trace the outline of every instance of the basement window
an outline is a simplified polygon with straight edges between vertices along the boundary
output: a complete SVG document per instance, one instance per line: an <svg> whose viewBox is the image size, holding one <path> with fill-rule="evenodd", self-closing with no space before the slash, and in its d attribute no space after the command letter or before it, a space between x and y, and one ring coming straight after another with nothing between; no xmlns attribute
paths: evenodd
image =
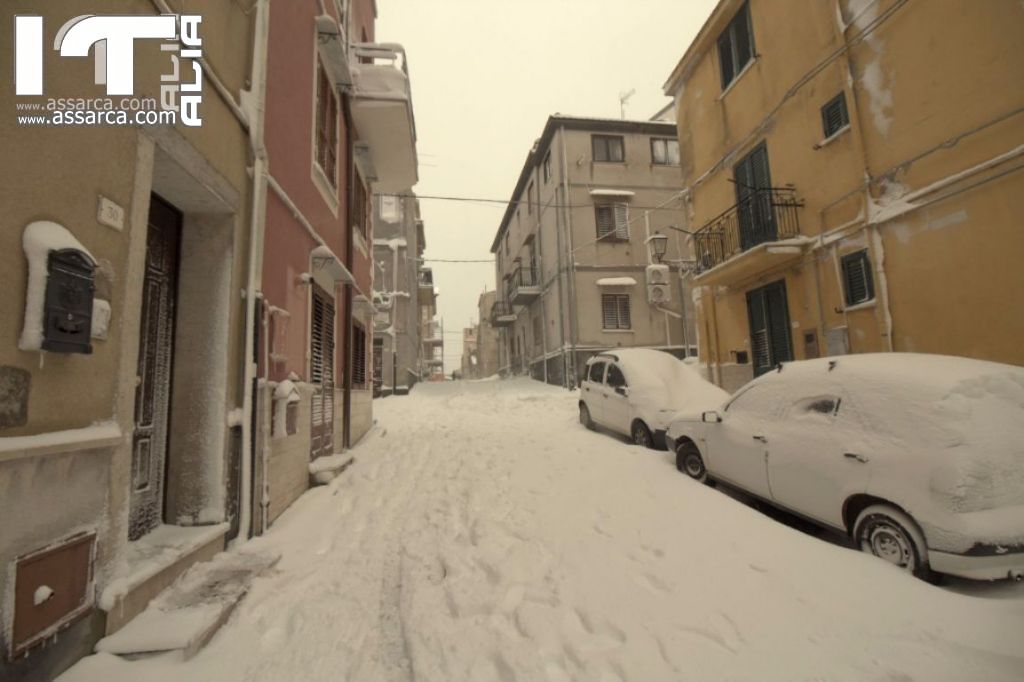
<svg viewBox="0 0 1024 682"><path fill-rule="evenodd" d="M870 259L866 249L852 254L847 255L841 258L845 300L847 306L853 306L870 301L875 298L873 278Z"/></svg>
<svg viewBox="0 0 1024 682"><path fill-rule="evenodd" d="M753 59L755 54L749 10L749 3L745 3L719 37L718 42L718 48L721 76L721 81L723 92L736 79L746 66Z"/></svg>
<svg viewBox="0 0 1024 682"><path fill-rule="evenodd" d="M849 117L845 97L845 93L841 92L822 107L821 112L824 136L828 139L849 125Z"/></svg>

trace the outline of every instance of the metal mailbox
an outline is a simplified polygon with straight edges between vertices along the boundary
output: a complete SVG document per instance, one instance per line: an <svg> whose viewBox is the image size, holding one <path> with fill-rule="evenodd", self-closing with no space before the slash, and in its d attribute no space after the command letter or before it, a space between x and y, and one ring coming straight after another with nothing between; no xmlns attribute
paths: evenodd
<svg viewBox="0 0 1024 682"><path fill-rule="evenodd" d="M50 352L92 354L92 348L90 340L94 290L95 266L87 255L76 249L53 250L49 255L44 305L44 319L42 349Z"/></svg>

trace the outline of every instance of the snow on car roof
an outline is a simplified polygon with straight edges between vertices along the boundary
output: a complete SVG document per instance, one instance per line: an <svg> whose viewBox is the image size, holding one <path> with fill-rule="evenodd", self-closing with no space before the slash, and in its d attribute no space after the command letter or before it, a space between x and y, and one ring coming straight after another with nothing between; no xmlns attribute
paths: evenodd
<svg viewBox="0 0 1024 682"><path fill-rule="evenodd" d="M621 367L631 391L637 400L646 397L650 399L652 406L680 411L694 409L714 409L728 398L728 393L704 379L697 370L669 353L660 350L641 348L627 348L608 351L595 357L614 357Z"/></svg>

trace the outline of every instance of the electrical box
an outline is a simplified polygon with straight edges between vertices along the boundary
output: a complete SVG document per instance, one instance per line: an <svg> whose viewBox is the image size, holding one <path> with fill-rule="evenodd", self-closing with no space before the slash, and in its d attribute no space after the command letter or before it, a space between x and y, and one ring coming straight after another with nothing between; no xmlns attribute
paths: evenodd
<svg viewBox="0 0 1024 682"><path fill-rule="evenodd" d="M51 352L92 354L91 338L95 268L91 257L76 249L62 249L49 252L44 307L42 349Z"/></svg>

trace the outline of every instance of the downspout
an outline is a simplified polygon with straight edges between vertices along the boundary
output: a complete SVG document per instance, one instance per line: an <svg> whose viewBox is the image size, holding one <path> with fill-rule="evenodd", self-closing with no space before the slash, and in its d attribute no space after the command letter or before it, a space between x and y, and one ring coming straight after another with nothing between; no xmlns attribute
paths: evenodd
<svg viewBox="0 0 1024 682"><path fill-rule="evenodd" d="M348 449L351 445L352 348L353 336L352 311L354 278L353 274L353 284L345 283L344 288L344 355L342 364L344 375L343 398L343 448ZM346 164L348 176L347 205L344 212L346 221L345 230L346 240L345 265L348 272L352 272L354 241L352 213L354 204L356 177L353 136L354 132L349 96L346 92L343 96L343 109L346 126Z"/></svg>
<svg viewBox="0 0 1024 682"><path fill-rule="evenodd" d="M576 389L578 373L576 351L578 340L578 324L576 306L575 260L574 255L572 221L570 205L570 189L568 179L568 170L565 137L565 125L559 127L562 158L562 165L561 172L563 207L566 216L565 224L568 240L567 244L569 260L567 265L569 284L568 290L569 308L570 343L570 365L572 369L571 380L569 386L570 390Z"/></svg>
<svg viewBox="0 0 1024 682"><path fill-rule="evenodd" d="M251 87L252 95L248 102L251 120L248 132L253 154L253 182L251 226L249 242L248 277L245 293L246 313L243 383L243 414L249 419L243 419L242 435L241 490L239 509L239 536L235 542L245 542L252 533L253 471L256 456L254 430L256 419L255 399L258 388L255 336L257 321L258 289L261 282L267 187L268 163L264 139L266 84L266 72L269 26L269 0L259 0L256 8Z"/></svg>
<svg viewBox="0 0 1024 682"><path fill-rule="evenodd" d="M559 344L561 348L561 356L563 372L562 383L564 388L569 388L568 373L568 366L565 349L566 341L563 299L565 292L565 285L563 279L563 244L562 233L564 222L561 210L556 210L556 273L555 281L558 287L557 312L559 323ZM556 201L560 201L561 189L555 193Z"/></svg>

